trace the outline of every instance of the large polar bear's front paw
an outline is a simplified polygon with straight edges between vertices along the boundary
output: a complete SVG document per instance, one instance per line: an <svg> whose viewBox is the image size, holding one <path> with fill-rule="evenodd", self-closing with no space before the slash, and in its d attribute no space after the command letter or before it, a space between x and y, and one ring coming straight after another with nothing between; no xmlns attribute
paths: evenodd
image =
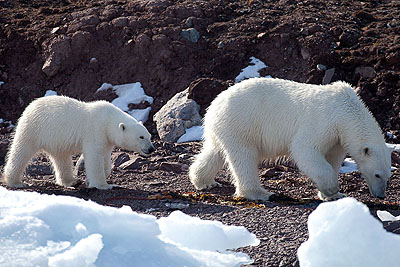
<svg viewBox="0 0 400 267"><path fill-rule="evenodd" d="M340 199L345 197L347 196L343 193L341 193L339 192L329 196L324 195L320 190L318 193L318 198L323 201L332 201Z"/></svg>
<svg viewBox="0 0 400 267"><path fill-rule="evenodd" d="M96 188L102 190L107 190L111 189L115 187L119 187L118 185L112 184L102 184L100 185L89 185L88 188Z"/></svg>
<svg viewBox="0 0 400 267"><path fill-rule="evenodd" d="M262 188L262 189L253 190L243 191L236 191L235 196L251 200L255 200L268 201L272 195L276 195L273 193L269 192Z"/></svg>

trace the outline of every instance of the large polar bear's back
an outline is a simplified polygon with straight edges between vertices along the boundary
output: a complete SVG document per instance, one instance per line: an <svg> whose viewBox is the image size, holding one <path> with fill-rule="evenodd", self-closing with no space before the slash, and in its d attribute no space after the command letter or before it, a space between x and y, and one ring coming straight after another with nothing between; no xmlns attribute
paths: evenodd
<svg viewBox="0 0 400 267"><path fill-rule="evenodd" d="M329 86L311 85L305 86L296 82L278 79L264 78L255 78L238 83L220 94L211 104L205 117L204 126L208 136L214 136L217 140L224 137L227 141L231 136L236 142L240 140L245 144L256 144L259 151L269 151L270 155L266 157L274 157L288 154L288 148L295 134L299 131L308 131L312 134L319 134L323 137L336 125L332 122L338 119L341 105L353 96L357 97L348 84L341 82ZM238 136L249 138L247 140L239 139Z"/></svg>

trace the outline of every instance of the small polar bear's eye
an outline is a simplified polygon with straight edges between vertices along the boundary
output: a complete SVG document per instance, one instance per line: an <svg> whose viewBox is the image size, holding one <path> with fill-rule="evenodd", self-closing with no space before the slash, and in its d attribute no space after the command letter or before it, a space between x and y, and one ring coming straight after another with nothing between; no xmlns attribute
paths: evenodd
<svg viewBox="0 0 400 267"><path fill-rule="evenodd" d="M379 174L375 174L376 179L377 178L380 178L380 175Z"/></svg>
<svg viewBox="0 0 400 267"><path fill-rule="evenodd" d="M141 136L138 138L143 139L144 139L144 136Z"/></svg>

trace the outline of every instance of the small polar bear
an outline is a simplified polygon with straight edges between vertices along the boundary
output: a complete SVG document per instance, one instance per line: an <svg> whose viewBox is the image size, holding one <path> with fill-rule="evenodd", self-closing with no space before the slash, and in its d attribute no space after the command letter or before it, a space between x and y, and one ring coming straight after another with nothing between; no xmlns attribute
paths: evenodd
<svg viewBox="0 0 400 267"><path fill-rule="evenodd" d="M294 160L300 170L314 182L319 191L318 195L321 200L333 200L345 196L339 192L338 174L346 152L356 161L373 197L384 198L388 179L391 175L391 151L386 145L380 128L371 114L350 85L344 82L338 82L328 85L309 85L280 79L264 78L253 78L234 85L216 97L208 109L204 119L204 142L202 150L189 169L189 176L192 183L199 190L218 185L213 176L227 163L233 178L233 182L236 188L235 196L256 200L268 200L273 193L268 192L261 185L257 169L259 161L286 158Z"/></svg>
<svg viewBox="0 0 400 267"><path fill-rule="evenodd" d="M72 170L72 155L76 153L83 153L85 161L87 187L95 187L99 189L110 189L116 185L107 184L106 179L111 174L111 153L114 146L140 153L142 156L147 156L155 150L151 142L151 136L145 127L135 119L110 103L105 101L83 102L64 96L47 96L35 100L27 107L18 121L14 137L8 154L3 176L5 183L11 187L23 187L27 185L22 182L22 177L26 167L32 157L39 151L43 151L49 154L55 174L57 184L67 187L73 185L75 181Z"/></svg>

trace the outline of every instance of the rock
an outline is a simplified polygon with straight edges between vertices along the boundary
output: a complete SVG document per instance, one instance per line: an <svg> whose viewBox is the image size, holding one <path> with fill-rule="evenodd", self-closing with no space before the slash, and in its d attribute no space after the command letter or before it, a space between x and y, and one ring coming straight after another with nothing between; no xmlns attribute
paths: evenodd
<svg viewBox="0 0 400 267"><path fill-rule="evenodd" d="M153 119L156 124L157 131L162 141L175 142L184 134L186 129L197 125L201 125L201 121L202 119L199 113L200 107L194 100L188 99L188 95L189 88L177 94L172 98L154 115Z"/></svg>
<svg viewBox="0 0 400 267"><path fill-rule="evenodd" d="M128 154L123 152L121 153L117 153L112 155L111 158L112 163L114 168L121 167L119 166L126 162L130 160L130 158Z"/></svg>
<svg viewBox="0 0 400 267"><path fill-rule="evenodd" d="M351 47L358 43L358 39L359 39L360 35L359 33L351 30L345 30L339 37L340 45L343 47Z"/></svg>
<svg viewBox="0 0 400 267"><path fill-rule="evenodd" d="M194 28L191 28L187 29L183 29L180 34L181 37L193 43L197 43L200 37L200 35L198 31Z"/></svg>
<svg viewBox="0 0 400 267"><path fill-rule="evenodd" d="M310 58L310 54L306 49L302 48L301 49L300 51L303 59L306 60Z"/></svg>
<svg viewBox="0 0 400 267"><path fill-rule="evenodd" d="M127 17L118 17L120 18L116 18L112 20L113 27L114 26L118 28L121 28L127 26L129 21Z"/></svg>
<svg viewBox="0 0 400 267"><path fill-rule="evenodd" d="M375 71L373 67L357 67L355 70L355 72L356 74L360 74L361 77L365 79L371 79L375 77Z"/></svg>
<svg viewBox="0 0 400 267"><path fill-rule="evenodd" d="M181 173L183 171L182 164L173 162L162 162L160 165L159 169L165 171L176 173Z"/></svg>
<svg viewBox="0 0 400 267"><path fill-rule="evenodd" d="M55 55L51 54L46 60L43 66L42 65L42 70L48 77L52 77L53 76L59 71L61 67L61 63L59 59Z"/></svg>
<svg viewBox="0 0 400 267"><path fill-rule="evenodd" d="M387 63L391 65L400 65L400 51L395 51L397 52L391 53L386 57L386 59Z"/></svg>
<svg viewBox="0 0 400 267"><path fill-rule="evenodd" d="M72 35L71 40L71 48L73 52L74 50L74 54L79 55L81 55L89 52L89 48L91 43L94 39L93 35L91 33L83 31L77 31Z"/></svg>
<svg viewBox="0 0 400 267"><path fill-rule="evenodd" d="M52 40L45 51L45 54L48 55L44 64L42 67L42 71L49 77L54 76L61 68L64 61L69 58L72 52L71 46L71 42L70 38L64 35L61 35Z"/></svg>
<svg viewBox="0 0 400 267"><path fill-rule="evenodd" d="M143 165L143 159L138 156L136 156L126 161L119 166L119 168L126 170L130 170L137 169L142 165Z"/></svg>
<svg viewBox="0 0 400 267"><path fill-rule="evenodd" d="M270 168L268 169L267 169L261 172L261 176L267 178L271 178L275 177L279 175L279 171L278 173L275 168Z"/></svg>
<svg viewBox="0 0 400 267"><path fill-rule="evenodd" d="M327 68L325 65L321 64L317 64L317 69L320 71L325 71Z"/></svg>
<svg viewBox="0 0 400 267"><path fill-rule="evenodd" d="M196 103L200 105L200 114L204 116L206 109L215 98L219 94L223 91L227 89L229 85L225 82L214 78L200 78L195 80L189 85L188 98L193 99Z"/></svg>
<svg viewBox="0 0 400 267"><path fill-rule="evenodd" d="M186 19L184 23L184 26L188 28L192 27L193 25L193 17L190 17Z"/></svg>
<svg viewBox="0 0 400 267"><path fill-rule="evenodd" d="M325 71L325 74L323 78L322 83L323 85L328 84L330 83L335 72L335 68L330 68Z"/></svg>

